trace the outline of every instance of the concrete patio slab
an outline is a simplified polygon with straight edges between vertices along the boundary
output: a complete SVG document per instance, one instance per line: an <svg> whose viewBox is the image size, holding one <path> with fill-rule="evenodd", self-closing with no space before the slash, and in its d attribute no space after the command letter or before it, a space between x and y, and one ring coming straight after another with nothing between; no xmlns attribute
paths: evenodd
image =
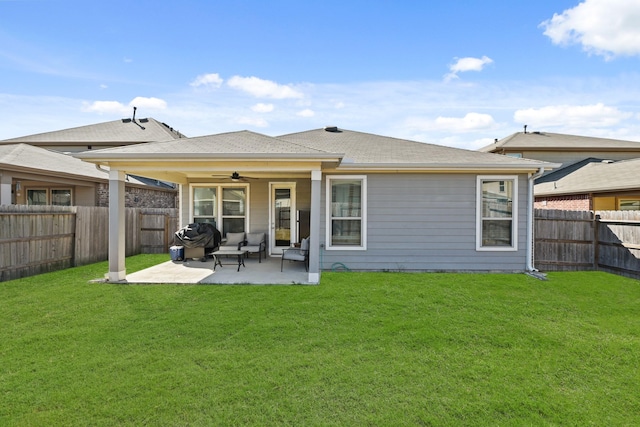
<svg viewBox="0 0 640 427"><path fill-rule="evenodd" d="M140 271L126 275L126 283L137 284L169 283L176 284L258 284L262 285L277 284L309 284L308 276L303 263L285 261L283 272L280 271L280 257L268 257L259 263L257 257L251 257L244 260L245 266L237 270L236 256L222 260L223 266L217 266L214 271L214 258L209 258L204 262L193 259L185 261L168 261Z"/></svg>

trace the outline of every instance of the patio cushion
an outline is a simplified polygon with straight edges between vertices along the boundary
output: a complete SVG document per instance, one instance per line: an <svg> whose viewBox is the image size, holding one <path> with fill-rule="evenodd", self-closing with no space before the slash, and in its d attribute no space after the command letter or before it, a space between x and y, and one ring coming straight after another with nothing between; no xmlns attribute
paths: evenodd
<svg viewBox="0 0 640 427"><path fill-rule="evenodd" d="M287 250L283 255L284 259L288 260L299 261L305 261L305 255L298 250L293 249L295 250Z"/></svg>
<svg viewBox="0 0 640 427"><path fill-rule="evenodd" d="M248 246L258 246L265 241L265 233L247 233L246 238L246 242Z"/></svg>
<svg viewBox="0 0 640 427"><path fill-rule="evenodd" d="M300 248L302 251L306 251L309 250L309 238L303 238L301 242Z"/></svg>
<svg viewBox="0 0 640 427"><path fill-rule="evenodd" d="M226 245L237 245L245 240L245 233L243 232L237 232L233 233L229 231L226 235L227 240L225 244Z"/></svg>

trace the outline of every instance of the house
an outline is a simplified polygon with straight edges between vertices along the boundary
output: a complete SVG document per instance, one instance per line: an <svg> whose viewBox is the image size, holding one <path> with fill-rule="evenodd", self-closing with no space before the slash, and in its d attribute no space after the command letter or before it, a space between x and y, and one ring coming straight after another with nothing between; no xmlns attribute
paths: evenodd
<svg viewBox="0 0 640 427"><path fill-rule="evenodd" d="M134 119L125 119L9 139L0 141L0 171L1 177L0 204L108 206L108 170L100 170L68 155L70 153L159 141L180 139L185 136L166 125L151 118ZM128 174L126 206L131 207L176 207L177 192L175 184Z"/></svg>
<svg viewBox="0 0 640 427"><path fill-rule="evenodd" d="M335 126L275 137L244 131L84 152L74 156L110 170L109 281L122 281L126 276L124 257L124 183L127 174L138 174L179 184L180 223L184 225L195 222L212 222L225 236L227 232L264 232L268 234L267 252L276 257L306 234L310 237L309 282L318 283L321 270L345 266L353 270L390 271L532 271L532 247L533 179L557 164L453 148L340 129ZM301 232L297 224L308 213L308 229Z"/></svg>
<svg viewBox="0 0 640 427"><path fill-rule="evenodd" d="M538 179L534 187L536 208L575 210L640 210L640 158L618 161L589 158L552 172Z"/></svg>
<svg viewBox="0 0 640 427"><path fill-rule="evenodd" d="M543 132L525 132L515 133L478 150L484 152L502 154L507 156L540 160L555 163L560 163L562 167L581 161L587 158L599 158L617 161L640 158L640 142L572 135Z"/></svg>
<svg viewBox="0 0 640 427"><path fill-rule="evenodd" d="M560 163L561 167L538 178L534 187L536 208L570 210L611 210L640 209L640 184L638 180L637 168L640 157L640 142L541 132L518 132L483 148L479 151L502 154L513 157L527 158L556 163Z"/></svg>
<svg viewBox="0 0 640 427"><path fill-rule="evenodd" d="M0 145L7 145L21 143L66 153L71 153L92 150L124 146L142 143L184 138L182 134L169 126L152 118L137 119L134 117L72 128L13 138L0 141Z"/></svg>
<svg viewBox="0 0 640 427"><path fill-rule="evenodd" d="M17 144L0 145L0 205L18 204L33 205L83 206L108 206L109 172L66 154L21 143ZM126 207L175 207L176 203L177 191L173 186L155 181L150 186L146 179L134 176L126 176L127 195L126 200Z"/></svg>

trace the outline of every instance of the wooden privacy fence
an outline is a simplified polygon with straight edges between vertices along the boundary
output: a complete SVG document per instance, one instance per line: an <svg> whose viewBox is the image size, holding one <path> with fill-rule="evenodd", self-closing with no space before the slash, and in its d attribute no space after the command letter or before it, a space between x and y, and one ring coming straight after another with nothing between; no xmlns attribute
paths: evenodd
<svg viewBox="0 0 640 427"><path fill-rule="evenodd" d="M0 281L8 280L106 260L108 259L108 208L100 207L66 207L44 206L8 205L0 207ZM173 234L178 228L178 209L126 208L126 256L142 253L159 253L168 252L169 247L173 242Z"/></svg>
<svg viewBox="0 0 640 427"><path fill-rule="evenodd" d="M640 211L570 211L537 209L535 213L535 267L543 271L598 270L609 271L640 278Z"/></svg>

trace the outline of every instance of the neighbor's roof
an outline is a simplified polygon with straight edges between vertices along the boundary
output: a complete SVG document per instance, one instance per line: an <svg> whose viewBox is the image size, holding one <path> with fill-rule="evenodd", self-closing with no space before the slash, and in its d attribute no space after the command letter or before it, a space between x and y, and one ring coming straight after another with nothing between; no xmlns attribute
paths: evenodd
<svg viewBox="0 0 640 427"><path fill-rule="evenodd" d="M341 154L319 149L311 148L307 146L245 130L241 131L161 142L125 146L99 150L94 150L76 154L80 158L90 160L120 160L124 159L183 160L200 160L230 158L256 159L271 158L338 159Z"/></svg>
<svg viewBox="0 0 640 427"><path fill-rule="evenodd" d="M104 181L108 180L108 173L98 170L93 164L87 163L65 154L26 144L20 143L21 144L0 145L0 169L42 174L46 176L56 176L75 177L76 179L91 180L91 181L100 180Z"/></svg>
<svg viewBox="0 0 640 427"><path fill-rule="evenodd" d="M484 169L491 168L537 169L543 167L549 169L559 166L551 163L535 160L508 157L500 155L437 145L335 128L324 128L280 136L279 139L294 142L311 148L344 153L344 157L339 169L356 168L460 168L467 169L480 168Z"/></svg>
<svg viewBox="0 0 640 427"><path fill-rule="evenodd" d="M14 138L0 141L0 145L19 143L25 143L42 146L53 145L102 145L106 144L117 145L163 141L181 138L185 136L163 123L159 122L152 118L144 118L133 121L129 119L118 120L61 130Z"/></svg>
<svg viewBox="0 0 640 427"><path fill-rule="evenodd" d="M553 172L543 177L535 184L534 190L535 196L541 196L575 194L581 194L600 191L605 192L613 191L640 190L640 158L636 159L613 162L590 158Z"/></svg>
<svg viewBox="0 0 640 427"><path fill-rule="evenodd" d="M534 151L636 151L640 152L640 142L592 137L571 135L542 132L518 132L485 147L478 149L482 152L502 152L503 150L509 152L521 150Z"/></svg>

